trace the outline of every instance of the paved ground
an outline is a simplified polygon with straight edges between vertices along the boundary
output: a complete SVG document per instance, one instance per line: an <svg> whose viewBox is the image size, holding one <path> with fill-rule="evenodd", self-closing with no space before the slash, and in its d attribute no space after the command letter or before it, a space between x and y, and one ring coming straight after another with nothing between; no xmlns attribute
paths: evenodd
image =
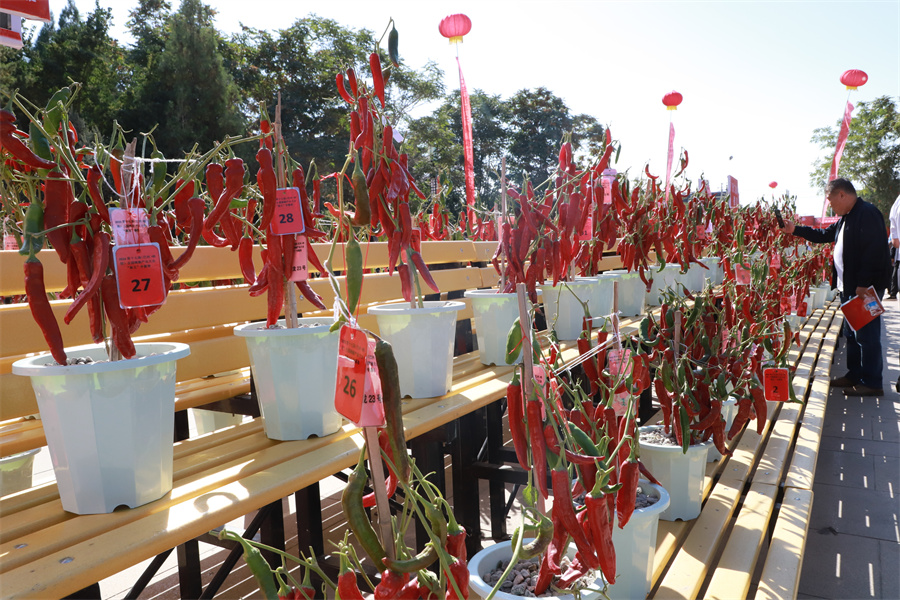
<svg viewBox="0 0 900 600"><path fill-rule="evenodd" d="M885 397L847 399L838 388L830 392L813 490L813 506L800 584L799 598L849 599L870 598L900 599L900 430L900 396L894 389L900 370L898 355L900 351L900 306L897 301L886 301L882 336L885 354ZM845 374L846 349L843 338L832 368L832 376Z"/></svg>

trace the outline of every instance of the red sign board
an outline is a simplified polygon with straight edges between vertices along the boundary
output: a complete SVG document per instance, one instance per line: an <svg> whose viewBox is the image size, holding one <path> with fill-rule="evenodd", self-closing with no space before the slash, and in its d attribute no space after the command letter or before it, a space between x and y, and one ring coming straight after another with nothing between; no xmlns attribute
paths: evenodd
<svg viewBox="0 0 900 600"><path fill-rule="evenodd" d="M22 18L47 22L51 22L49 0L0 0L0 11L8 13Z"/></svg>
<svg viewBox="0 0 900 600"><path fill-rule="evenodd" d="M727 187L729 199L729 205L731 208L735 208L739 207L739 198L738 181L733 177L729 175L727 179L728 184Z"/></svg>

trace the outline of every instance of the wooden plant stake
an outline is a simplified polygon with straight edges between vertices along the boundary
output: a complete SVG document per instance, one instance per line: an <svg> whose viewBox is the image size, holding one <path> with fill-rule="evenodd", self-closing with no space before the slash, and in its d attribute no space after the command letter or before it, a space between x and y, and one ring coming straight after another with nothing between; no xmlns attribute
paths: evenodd
<svg viewBox="0 0 900 600"><path fill-rule="evenodd" d="M388 497L384 485L385 479L384 475L385 471L378 440L378 428L373 426L365 426L363 430L368 451L368 456L372 485L375 495L378 518L378 523L382 539L382 544L388 557L392 559L396 557L391 521L391 516Z"/></svg>
<svg viewBox="0 0 900 600"><path fill-rule="evenodd" d="M528 401L534 391L534 367L532 349L532 333L531 322L527 304L526 283L517 283L516 289L519 311L520 326L522 331L522 345L524 373L522 378L523 384L523 398ZM540 513L545 513L545 502L542 494L537 493L537 508Z"/></svg>
<svg viewBox="0 0 900 600"><path fill-rule="evenodd" d="M274 127L276 155L276 175L278 188L286 188L286 177L284 163L284 147L281 129L282 124L281 119L281 94L279 90ZM285 283L285 302L284 309L286 325L289 328L297 328L299 324L297 317L297 299L293 282L288 279Z"/></svg>

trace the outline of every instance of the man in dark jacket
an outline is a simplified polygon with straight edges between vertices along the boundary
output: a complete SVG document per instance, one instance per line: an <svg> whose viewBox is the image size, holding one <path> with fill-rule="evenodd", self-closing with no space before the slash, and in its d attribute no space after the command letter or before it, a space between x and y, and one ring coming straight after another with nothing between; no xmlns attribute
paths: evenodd
<svg viewBox="0 0 900 600"><path fill-rule="evenodd" d="M841 217L839 221L824 229L801 226L786 221L783 232L801 237L812 243L834 243L831 287L839 289L842 303L864 292L869 286L873 286L880 299L887 285L890 274L890 259L888 251L886 230L883 215L876 207L858 197L852 183L840 177L825 186L825 195L835 215ZM883 396L881 326L882 320L880 316L855 333L845 319L843 332L847 340L847 358L848 374L831 380L831 386L843 388L846 396Z"/></svg>

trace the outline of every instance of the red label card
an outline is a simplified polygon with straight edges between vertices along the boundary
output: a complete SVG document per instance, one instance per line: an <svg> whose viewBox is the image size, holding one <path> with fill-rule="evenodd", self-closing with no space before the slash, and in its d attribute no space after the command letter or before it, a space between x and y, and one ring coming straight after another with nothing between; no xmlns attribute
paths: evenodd
<svg viewBox="0 0 900 600"><path fill-rule="evenodd" d="M3 250L18 250L19 248L14 235L9 234L5 234L3 238Z"/></svg>
<svg viewBox="0 0 900 600"><path fill-rule="evenodd" d="M789 385L790 385L788 368L768 368L763 371L765 395L766 400L782 402L788 401L790 397Z"/></svg>
<svg viewBox="0 0 900 600"><path fill-rule="evenodd" d="M149 223L147 212L145 209L138 208L126 209L112 208L109 210L114 242L117 245L123 245L150 244L150 239L147 230Z"/></svg>
<svg viewBox="0 0 900 600"><path fill-rule="evenodd" d="M300 197L299 188L279 188L277 191L275 212L272 221L273 232L277 235L299 234L305 232L305 225L300 204Z"/></svg>
<svg viewBox="0 0 900 600"><path fill-rule="evenodd" d="M122 308L129 308L160 305L165 301L167 291L164 280L159 246L155 243L137 245L114 246L115 269L120 302Z"/></svg>
<svg viewBox="0 0 900 600"><path fill-rule="evenodd" d="M776 269L780 269L782 265L781 264L781 258L780 254L776 254L771 255L769 264L770 268Z"/></svg>
<svg viewBox="0 0 900 600"><path fill-rule="evenodd" d="M307 237L304 235L298 235L295 240L294 253L294 259L291 271L288 280L294 282L308 280L308 260Z"/></svg>
<svg viewBox="0 0 900 600"><path fill-rule="evenodd" d="M382 390L375 354L376 340L368 340L367 348L364 390L360 418L356 424L361 427L382 427L386 424L384 410Z"/></svg>
<svg viewBox="0 0 900 600"><path fill-rule="evenodd" d="M748 267L746 267L740 264L735 264L734 267L736 283L738 285L749 285L751 282L751 273Z"/></svg>
<svg viewBox="0 0 900 600"><path fill-rule="evenodd" d="M365 333L359 329L348 326L343 326L340 332L338 356L337 378L335 394L335 409L346 418L354 423L358 423L361 417L366 371L367 339Z"/></svg>
<svg viewBox="0 0 900 600"><path fill-rule="evenodd" d="M588 241L592 239L593 235L593 220L592 216L588 216L585 223L584 227L578 236L578 240L584 241Z"/></svg>
<svg viewBox="0 0 900 600"><path fill-rule="evenodd" d="M603 204L612 204L612 185L616 177L617 173L615 169L605 169L601 176L601 185L604 191Z"/></svg>

